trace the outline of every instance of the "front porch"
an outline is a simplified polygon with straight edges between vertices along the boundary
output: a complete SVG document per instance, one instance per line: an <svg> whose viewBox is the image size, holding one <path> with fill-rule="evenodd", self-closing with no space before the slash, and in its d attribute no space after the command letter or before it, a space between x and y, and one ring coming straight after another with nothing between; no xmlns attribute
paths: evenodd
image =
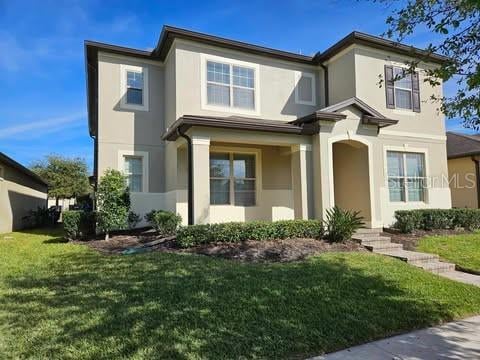
<svg viewBox="0 0 480 360"><path fill-rule="evenodd" d="M229 131L214 129L193 128L188 132L191 139L192 156L193 224L216 223L231 221L250 221L259 220L272 221L290 219L304 219L313 218L312 167L311 145L309 137L278 134L249 133L241 130ZM178 149L178 167L188 171L188 158L185 144L180 143Z"/></svg>

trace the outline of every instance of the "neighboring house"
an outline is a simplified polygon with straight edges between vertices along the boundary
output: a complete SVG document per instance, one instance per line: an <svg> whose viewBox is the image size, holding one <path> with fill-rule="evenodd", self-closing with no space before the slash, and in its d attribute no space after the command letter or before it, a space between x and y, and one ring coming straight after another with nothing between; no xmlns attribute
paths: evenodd
<svg viewBox="0 0 480 360"><path fill-rule="evenodd" d="M395 209L450 208L451 202L449 184L427 182L426 178L441 178L447 175L444 117L437 112L437 106L428 101L432 94L442 96L442 86L433 88L424 80L424 71L447 60L441 56L365 34L354 32L326 50L311 57L263 47L177 28L164 27L158 43L152 52L87 41L85 47L88 96L89 129L95 145L94 173L98 180L107 168L121 169L129 179L133 210L142 214L151 209L167 209L181 214L185 222L196 223L235 221L322 218L326 210L335 205L361 211L369 226L377 227L392 224ZM398 79L413 54L425 58L415 74ZM379 75L386 78L386 86L379 87Z"/></svg>
<svg viewBox="0 0 480 360"><path fill-rule="evenodd" d="M480 145L480 135L467 135L447 132L447 149L449 178L452 200L452 206L459 208L479 208L480 200L480 195L478 191L480 178L479 177Z"/></svg>
<svg viewBox="0 0 480 360"><path fill-rule="evenodd" d="M31 210L35 210L39 207L46 207L47 203L47 184L37 175L0 151L0 233L9 232L20 229L25 225L24 217L28 215Z"/></svg>

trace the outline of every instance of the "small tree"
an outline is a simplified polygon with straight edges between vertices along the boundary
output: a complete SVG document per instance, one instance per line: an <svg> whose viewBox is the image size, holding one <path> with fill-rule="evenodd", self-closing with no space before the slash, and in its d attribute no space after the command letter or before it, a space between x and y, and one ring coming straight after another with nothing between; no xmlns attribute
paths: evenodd
<svg viewBox="0 0 480 360"><path fill-rule="evenodd" d="M79 158L68 158L56 155L48 155L44 160L35 162L31 167L32 170L48 183L48 196L56 199L57 207L59 199L65 199L72 198L87 194L90 190L88 179L88 173L87 166L84 160Z"/></svg>
<svg viewBox="0 0 480 360"><path fill-rule="evenodd" d="M130 206L130 197L129 192L124 175L120 171L108 169L99 181L97 192L97 205L98 209L97 216L98 228L105 233L105 240L109 240L109 233L113 230L120 230L128 227L128 217Z"/></svg>

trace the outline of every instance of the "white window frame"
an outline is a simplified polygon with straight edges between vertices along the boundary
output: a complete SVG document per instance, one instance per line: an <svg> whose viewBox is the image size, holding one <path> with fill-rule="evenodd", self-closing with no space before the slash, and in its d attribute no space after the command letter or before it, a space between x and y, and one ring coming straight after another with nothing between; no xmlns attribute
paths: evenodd
<svg viewBox="0 0 480 360"><path fill-rule="evenodd" d="M210 147L210 153L218 153L229 154L230 164L230 174L229 178L230 182L230 204L210 204L211 207L225 207L248 208L258 207L259 205L261 192L258 190L262 188L261 182L262 183L260 167L261 167L261 150L257 149L240 148L222 147ZM235 154L242 154L255 155L255 205L235 205L235 195L233 171L233 166L232 159ZM209 165L209 173L210 171L210 163ZM221 179L219 178L212 178L215 179ZM209 181L211 179L209 176Z"/></svg>
<svg viewBox="0 0 480 360"><path fill-rule="evenodd" d="M429 192L430 188L429 177L429 162L428 149L422 148L416 148L405 145L403 147L395 146L384 146L384 171L386 191L387 200L390 204L394 204L399 206L403 205L428 204L429 202ZM408 191L406 187L406 178L415 178L404 176L399 178L405 178L405 201L391 201L390 198L389 184L388 165L388 152L400 152L405 154L410 153L418 154L422 154L424 159L424 176L419 178L425 179L424 196L423 201L408 201ZM405 156L404 159L404 170L406 175L406 169Z"/></svg>
<svg viewBox="0 0 480 360"><path fill-rule="evenodd" d="M410 89L402 87L395 85L396 81L395 80L393 86L394 90L394 97L395 109L400 111L409 112L413 112L413 85L411 77L412 75L408 73L407 72L407 76L410 76L411 85ZM396 89L397 89L410 92L410 101L411 107L409 108L405 108L399 107L397 106L397 102ZM395 69L400 69L404 71L409 70L403 66L393 65L392 64L393 70L393 76L395 79Z"/></svg>
<svg viewBox="0 0 480 360"><path fill-rule="evenodd" d="M260 67L258 64L246 62L230 58L227 58L201 53L201 105L202 109L206 110L226 112L250 115L260 115L260 83L259 79L260 75ZM230 87L230 106L226 106L210 104L208 103L207 84L207 62L209 61L226 64L230 66L230 76L231 80ZM254 102L255 108L250 110L250 109L234 107L233 104L233 93L232 88L233 66L239 66L249 68L254 71Z"/></svg>
<svg viewBox="0 0 480 360"><path fill-rule="evenodd" d="M295 92L295 103L297 104L315 106L316 104L316 78L314 73L308 72L299 71L295 71L295 80L294 84ZM305 101L300 99L299 97L298 84L300 80L303 77L307 77L311 78L311 85L312 101Z"/></svg>
<svg viewBox="0 0 480 360"><path fill-rule="evenodd" d="M149 84L148 67L144 66L137 66L131 65L121 64L120 69L120 106L122 109L142 111L149 111ZM127 71L139 72L143 74L143 89L142 93L143 99L143 105L134 104L130 104L126 102L127 87Z"/></svg>
<svg viewBox="0 0 480 360"><path fill-rule="evenodd" d="M142 189L141 193L149 193L149 153L144 151L130 150L118 150L118 170L124 174L125 164L125 157L135 157L142 158ZM131 193L136 193L135 191Z"/></svg>

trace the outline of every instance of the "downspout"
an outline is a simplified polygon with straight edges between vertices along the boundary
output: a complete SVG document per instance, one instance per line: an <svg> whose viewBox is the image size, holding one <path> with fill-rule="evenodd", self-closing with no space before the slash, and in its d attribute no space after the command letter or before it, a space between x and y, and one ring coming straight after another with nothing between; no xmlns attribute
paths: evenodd
<svg viewBox="0 0 480 360"><path fill-rule="evenodd" d="M325 103L325 107L328 107L329 105L329 91L328 86L329 88L328 71L328 67L322 64L320 64L324 72L324 85Z"/></svg>
<svg viewBox="0 0 480 360"><path fill-rule="evenodd" d="M177 127L177 133L180 137L184 138L187 142L188 169L188 225L193 225L194 223L193 208L194 210L193 187L193 153L192 142L191 138L184 133Z"/></svg>

